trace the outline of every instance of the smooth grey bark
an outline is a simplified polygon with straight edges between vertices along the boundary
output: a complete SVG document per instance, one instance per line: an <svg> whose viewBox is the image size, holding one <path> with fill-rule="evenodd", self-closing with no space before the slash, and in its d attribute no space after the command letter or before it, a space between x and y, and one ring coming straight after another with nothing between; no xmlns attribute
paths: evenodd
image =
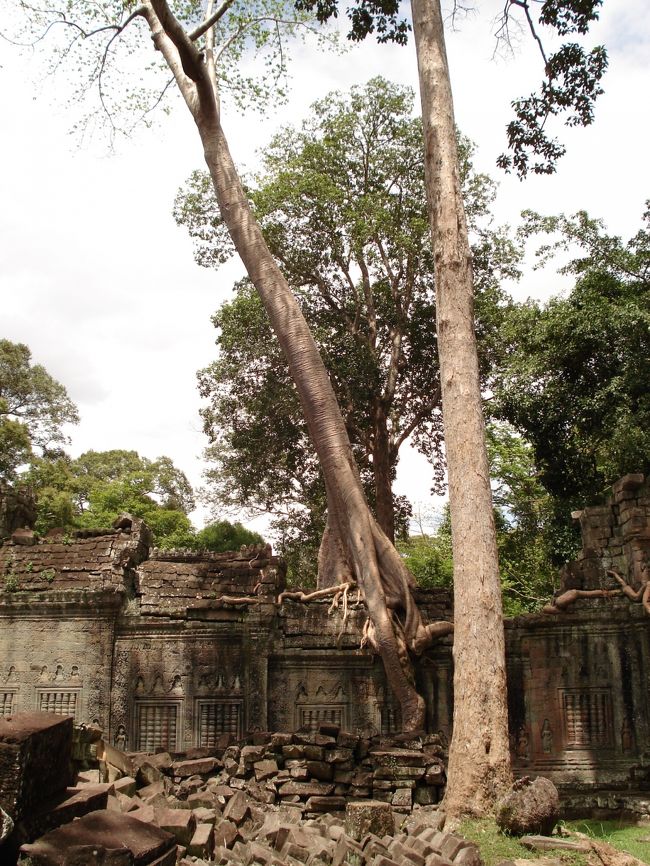
<svg viewBox="0 0 650 866"><path fill-rule="evenodd" d="M499 570L474 327L472 263L461 188L452 95L439 0L411 0L422 105L426 182L433 241L436 294L437 328L445 444L448 469L454 574L454 712L444 808L450 814L486 814L511 780L508 726L504 634Z"/></svg>

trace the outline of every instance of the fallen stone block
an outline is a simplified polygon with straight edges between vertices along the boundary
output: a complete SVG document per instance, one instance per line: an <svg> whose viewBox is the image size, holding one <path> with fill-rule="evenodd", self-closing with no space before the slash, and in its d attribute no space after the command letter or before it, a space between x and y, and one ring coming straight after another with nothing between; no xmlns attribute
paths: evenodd
<svg viewBox="0 0 650 866"><path fill-rule="evenodd" d="M414 866L425 866L425 858L415 850L394 839L392 843L388 847L390 855L404 866L407 864L414 864Z"/></svg>
<svg viewBox="0 0 650 866"><path fill-rule="evenodd" d="M324 812L341 811L345 809L347 801L345 797L332 795L330 796L313 796L308 799L305 807L307 812Z"/></svg>
<svg viewBox="0 0 650 866"><path fill-rule="evenodd" d="M327 751L325 756L326 762L334 764L340 764L352 761L353 754L352 749L336 748Z"/></svg>
<svg viewBox="0 0 650 866"><path fill-rule="evenodd" d="M278 765L276 760L272 759L268 759L255 762L253 765L256 782L262 782L276 775L278 771Z"/></svg>
<svg viewBox="0 0 650 866"><path fill-rule="evenodd" d="M115 796L120 806L121 811L126 812L132 811L138 807L137 803L135 799L126 795L116 792Z"/></svg>
<svg viewBox="0 0 650 866"><path fill-rule="evenodd" d="M129 776L123 776L112 783L115 792L131 797L136 793L136 782L134 778Z"/></svg>
<svg viewBox="0 0 650 866"><path fill-rule="evenodd" d="M112 866L122 866L122 863L134 866L145 866L156 863L160 866L174 866L176 859L176 843L174 838L163 830L143 823L127 815L108 811L97 811L46 834L35 842L21 846L21 853L31 859L33 866L61 866L100 863ZM106 852L102 859L92 860L92 851L102 849ZM125 849L131 858L122 860Z"/></svg>
<svg viewBox="0 0 650 866"><path fill-rule="evenodd" d="M328 796L333 793L334 785L327 783L315 781L305 782L290 781L282 784L278 792L281 798L296 796L306 798L314 796Z"/></svg>
<svg viewBox="0 0 650 866"><path fill-rule="evenodd" d="M348 836L344 835L337 841L332 860L332 866L342 866L343 863L347 863L351 866L361 866L364 861L363 850L359 844Z"/></svg>
<svg viewBox="0 0 650 866"><path fill-rule="evenodd" d="M112 791L112 786L108 785L86 786L82 789L74 788L68 788L23 817L22 821L17 826L16 844L35 840L44 834L93 811L106 809L108 796Z"/></svg>
<svg viewBox="0 0 650 866"><path fill-rule="evenodd" d="M475 845L469 844L460 850L454 859L455 866L483 866L483 862L478 848Z"/></svg>
<svg viewBox="0 0 650 866"><path fill-rule="evenodd" d="M210 824L198 824L194 833L188 846L188 854L192 856L204 858L208 860L210 859L214 850L215 840L214 827Z"/></svg>
<svg viewBox="0 0 650 866"><path fill-rule="evenodd" d="M448 833L439 849L441 855L448 860L453 860L462 848L466 846L467 842L463 839Z"/></svg>
<svg viewBox="0 0 650 866"><path fill-rule="evenodd" d="M144 804L141 805L136 805L133 809L128 812L129 816L148 824L156 824L156 817L154 807Z"/></svg>
<svg viewBox="0 0 650 866"><path fill-rule="evenodd" d="M427 785L427 786L416 787L413 793L414 802L419 805L424 806L429 806L437 804L439 800L439 788Z"/></svg>
<svg viewBox="0 0 650 866"><path fill-rule="evenodd" d="M358 841L370 832L380 838L388 834L392 836L394 832L394 822L392 810L390 805L376 800L370 800L361 802L348 802L346 806L345 831L349 837Z"/></svg>
<svg viewBox="0 0 650 866"><path fill-rule="evenodd" d="M215 824L215 845L224 848L231 848L237 838L238 832L237 825L230 821L225 819L222 819Z"/></svg>
<svg viewBox="0 0 650 866"><path fill-rule="evenodd" d="M410 788L404 787L405 788L400 788L394 793L391 801L394 808L410 812L412 805L412 792Z"/></svg>
<svg viewBox="0 0 650 866"><path fill-rule="evenodd" d="M371 750L370 757L374 765L378 767L387 767L391 768L404 767L423 767L425 762L425 757L422 752L408 749L389 749L387 750Z"/></svg>
<svg viewBox="0 0 650 866"><path fill-rule="evenodd" d="M312 745L320 747L332 747L336 746L336 738L332 736L328 736L317 732L298 732L293 735L293 741L298 744L307 745Z"/></svg>
<svg viewBox="0 0 650 866"><path fill-rule="evenodd" d="M218 761L214 758L203 758L178 762L174 762L171 769L174 776L184 779L195 775L204 776L214 773L219 765Z"/></svg>
<svg viewBox="0 0 650 866"><path fill-rule="evenodd" d="M136 777L138 786L142 788L163 780L164 775L160 769L148 760L146 760L139 766Z"/></svg>
<svg viewBox="0 0 650 866"><path fill-rule="evenodd" d="M143 802L147 802L151 798L160 794L165 795L167 790L165 780L161 778L161 779L153 783L140 788L138 795Z"/></svg>
<svg viewBox="0 0 650 866"><path fill-rule="evenodd" d="M11 716L0 717L0 806L16 822L69 785L71 781L69 765L73 738L73 719L44 713L18 713Z"/></svg>
<svg viewBox="0 0 650 866"><path fill-rule="evenodd" d="M252 768L254 764L263 760L266 754L266 745L248 745L243 747L240 752L240 761Z"/></svg>
<svg viewBox="0 0 650 866"><path fill-rule="evenodd" d="M156 812L156 819L159 827L173 835L178 842L183 845L188 846L193 836L196 829L196 819L191 810L173 809L162 809Z"/></svg>
<svg viewBox="0 0 650 866"><path fill-rule="evenodd" d="M238 791L230 798L223 811L223 817L227 820L239 825L244 821L250 812L249 804L246 796L243 792Z"/></svg>
<svg viewBox="0 0 650 866"><path fill-rule="evenodd" d="M198 824L210 824L214 826L217 818L217 811L213 809L209 809L204 807L199 807L192 810Z"/></svg>

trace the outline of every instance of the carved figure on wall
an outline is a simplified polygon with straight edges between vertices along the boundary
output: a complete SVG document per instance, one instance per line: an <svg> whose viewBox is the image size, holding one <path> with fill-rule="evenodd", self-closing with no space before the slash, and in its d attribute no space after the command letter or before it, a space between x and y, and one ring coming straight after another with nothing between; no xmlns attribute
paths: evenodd
<svg viewBox="0 0 650 866"><path fill-rule="evenodd" d="M54 676L53 681L56 682L62 682L65 678L63 667L62 665L57 665Z"/></svg>
<svg viewBox="0 0 650 866"><path fill-rule="evenodd" d="M151 692L151 693L155 695L160 695L165 693L162 676L160 674L156 674Z"/></svg>
<svg viewBox="0 0 650 866"><path fill-rule="evenodd" d="M135 693L140 694L144 693L145 689L144 680L142 676L138 676L135 686Z"/></svg>
<svg viewBox="0 0 650 866"><path fill-rule="evenodd" d="M128 738L127 737L126 729L124 725L119 725L115 736L114 743L116 748L122 751L126 751Z"/></svg>
<svg viewBox="0 0 650 866"><path fill-rule="evenodd" d="M549 719L545 717L541 730L541 740L543 753L547 754L551 754L553 750L553 735Z"/></svg>
<svg viewBox="0 0 650 866"><path fill-rule="evenodd" d="M307 699L308 695L306 688L303 682L301 682L298 684L296 696L296 701L298 701L302 698Z"/></svg>
<svg viewBox="0 0 650 866"><path fill-rule="evenodd" d="M77 665L73 665L71 669L71 673L70 676L71 680L79 680L80 677L79 668Z"/></svg>
<svg viewBox="0 0 650 866"><path fill-rule="evenodd" d="M173 678L170 690L170 693L184 695L184 691L180 674L173 677Z"/></svg>
<svg viewBox="0 0 650 866"><path fill-rule="evenodd" d="M41 667L41 669L39 677L39 681L41 682L45 682L49 681L48 674L48 668L46 665Z"/></svg>
<svg viewBox="0 0 650 866"><path fill-rule="evenodd" d="M629 752L633 750L634 744L634 736L629 717L626 716L623 720L621 730L621 740L623 752Z"/></svg>
<svg viewBox="0 0 650 866"><path fill-rule="evenodd" d="M528 751L529 745L529 741L528 732L526 726L522 725L519 730L517 735L516 752L517 757L521 759L528 759L529 755Z"/></svg>
<svg viewBox="0 0 650 866"><path fill-rule="evenodd" d="M7 676L5 682L9 684L17 682L17 675L15 666L11 665L9 668Z"/></svg>

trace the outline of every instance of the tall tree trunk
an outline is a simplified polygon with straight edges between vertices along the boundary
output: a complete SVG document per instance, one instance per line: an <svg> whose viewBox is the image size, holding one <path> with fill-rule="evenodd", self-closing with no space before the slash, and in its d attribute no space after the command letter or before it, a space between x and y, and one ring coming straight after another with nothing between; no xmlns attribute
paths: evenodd
<svg viewBox="0 0 650 866"><path fill-rule="evenodd" d="M395 536L395 519L392 489L392 475L390 461L390 439L388 430L386 412L381 404L375 408L373 421L374 427L372 454L372 463L375 494L375 511L377 522L390 541L394 544Z"/></svg>
<svg viewBox="0 0 650 866"><path fill-rule="evenodd" d="M369 617L368 640L382 658L388 683L401 707L404 730L422 729L424 721L424 702L415 689L409 652L419 653L438 635L448 633L448 623L424 626L412 596L413 580L399 555L370 514L354 461L345 425L324 365L299 306L270 253L244 193L222 129L210 36L207 32L206 51L201 54L171 12L165 0L144 0L145 17L150 27L156 48L161 51L175 78L198 129L221 214L237 250L261 298L287 360L324 475L328 498L328 528L330 540L321 556L323 567L354 575L364 595Z"/></svg>
<svg viewBox="0 0 650 866"><path fill-rule="evenodd" d="M438 343L445 442L448 469L454 574L455 631L454 646L454 715L444 807L450 814L485 814L511 780L507 709L504 634L496 539L485 437L473 311L473 281L469 243L461 190L452 96L439 0L412 0L413 23L417 55L423 118L426 182L434 251Z"/></svg>

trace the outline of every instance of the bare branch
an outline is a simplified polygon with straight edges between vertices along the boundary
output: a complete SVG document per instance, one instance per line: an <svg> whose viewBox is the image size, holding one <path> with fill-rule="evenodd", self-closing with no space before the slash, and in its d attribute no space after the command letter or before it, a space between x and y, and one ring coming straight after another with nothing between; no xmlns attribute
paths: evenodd
<svg viewBox="0 0 650 866"><path fill-rule="evenodd" d="M218 9L213 12L209 11L214 7L212 2L209 3L207 15L206 19L192 31L187 35L190 40L195 41L212 28L223 16L226 12L233 4L236 0L226 0Z"/></svg>

